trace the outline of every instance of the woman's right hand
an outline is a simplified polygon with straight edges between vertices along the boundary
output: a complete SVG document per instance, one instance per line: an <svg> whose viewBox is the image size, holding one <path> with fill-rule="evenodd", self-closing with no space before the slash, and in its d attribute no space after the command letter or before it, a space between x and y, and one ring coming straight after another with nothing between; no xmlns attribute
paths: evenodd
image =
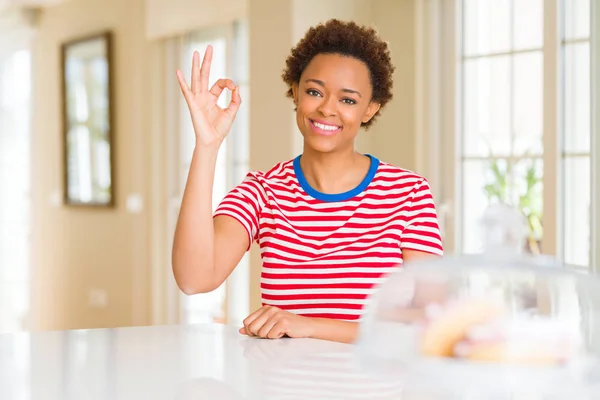
<svg viewBox="0 0 600 400"><path fill-rule="evenodd" d="M193 58L191 80L191 89L187 84L182 72L178 70L177 75L180 86L188 106L196 136L196 146L211 147L218 147L229 132L241 102L239 88L229 79L218 79L209 91L208 84L213 48L208 45L200 68L199 52L194 52ZM225 109L221 108L217 103L219 97L226 88L232 91L232 97L229 106Z"/></svg>

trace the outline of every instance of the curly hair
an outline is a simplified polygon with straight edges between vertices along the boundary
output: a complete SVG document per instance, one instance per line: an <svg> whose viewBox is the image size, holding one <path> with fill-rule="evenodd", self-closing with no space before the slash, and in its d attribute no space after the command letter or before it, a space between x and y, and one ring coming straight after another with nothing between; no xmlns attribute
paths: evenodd
<svg viewBox="0 0 600 400"><path fill-rule="evenodd" d="M316 55L323 54L337 54L354 58L365 63L369 71L372 89L372 101L377 102L381 107L373 117L366 123L361 124L365 129L369 128L379 114L380 110L392 99L393 75L395 67L392 63L388 44L380 38L377 32L373 28L359 25L354 22L344 22L336 19L332 19L309 29L305 35L292 50L286 61L286 67L282 75L283 80L288 86L287 97L293 98L292 83L299 83L302 73Z"/></svg>

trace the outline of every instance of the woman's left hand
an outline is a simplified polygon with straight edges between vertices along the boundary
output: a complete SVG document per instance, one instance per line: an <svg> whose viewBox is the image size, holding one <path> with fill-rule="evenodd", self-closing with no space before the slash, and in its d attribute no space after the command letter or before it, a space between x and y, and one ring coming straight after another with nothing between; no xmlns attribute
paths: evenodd
<svg viewBox="0 0 600 400"><path fill-rule="evenodd" d="M299 316L272 306L264 306L259 309L250 315L243 321L244 327L239 330L240 333L250 337L254 337L276 339L286 336L293 338L307 338L313 336L313 322L311 318Z"/></svg>

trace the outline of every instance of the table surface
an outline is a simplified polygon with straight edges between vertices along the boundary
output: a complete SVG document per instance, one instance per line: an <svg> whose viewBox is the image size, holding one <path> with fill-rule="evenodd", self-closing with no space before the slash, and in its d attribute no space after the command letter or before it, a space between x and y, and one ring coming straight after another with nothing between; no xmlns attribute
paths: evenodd
<svg viewBox="0 0 600 400"><path fill-rule="evenodd" d="M220 325L177 325L104 329L7 334L0 335L0 399L43 400L192 399L249 400L262 399L417 399L402 392L399 384L366 373L357 362L356 346L310 339L286 339L272 340L249 338L238 333L237 328Z"/></svg>
<svg viewBox="0 0 600 400"><path fill-rule="evenodd" d="M513 370L510 375L501 367L490 374L478 366L461 375L453 375L452 369L444 369L433 375L435 364L430 364L424 369L411 362L410 370L401 372L392 368L393 372L385 375L375 371L380 365L361 363L358 346L310 339L282 339L274 340L249 338L238 333L238 328L215 324L199 324L5 334L0 334L0 400L149 400L162 399L177 400L200 399L236 400L307 399L335 399L470 400L474 399L515 400L562 400L568 398L583 400L600 399L600 373L591 377L596 390L569 391L569 376L559 371L557 375L531 375L531 371ZM506 383L520 380L526 390L499 396L499 389L510 389Z"/></svg>

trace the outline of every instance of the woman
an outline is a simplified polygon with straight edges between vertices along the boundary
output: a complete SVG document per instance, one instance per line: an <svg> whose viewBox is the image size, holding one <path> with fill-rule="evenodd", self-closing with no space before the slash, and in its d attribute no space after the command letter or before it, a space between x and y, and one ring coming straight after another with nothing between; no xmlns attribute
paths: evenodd
<svg viewBox="0 0 600 400"><path fill-rule="evenodd" d="M262 307L247 317L239 333L266 338L309 337L342 342L354 342L364 302L386 275L403 263L420 257L442 254L442 245L435 208L427 181L413 172L379 161L376 157L357 153L353 147L360 128L369 129L392 96L392 65L388 47L373 29L333 19L309 30L288 57L283 77L295 106L297 125L305 140L302 155L278 164L268 171L254 171L225 197L213 216L211 200L216 159L219 147L229 131L241 102L239 90L231 80L219 79L209 91L208 80L213 50L209 45L200 68L199 53L194 53L190 88L179 70L177 76L190 111L196 135L196 143L175 234L172 259L175 278L182 291L189 294L213 291L222 284L255 241L260 245L263 264L261 280ZM225 89L232 90L232 101L225 110L217 106L217 99Z"/></svg>

